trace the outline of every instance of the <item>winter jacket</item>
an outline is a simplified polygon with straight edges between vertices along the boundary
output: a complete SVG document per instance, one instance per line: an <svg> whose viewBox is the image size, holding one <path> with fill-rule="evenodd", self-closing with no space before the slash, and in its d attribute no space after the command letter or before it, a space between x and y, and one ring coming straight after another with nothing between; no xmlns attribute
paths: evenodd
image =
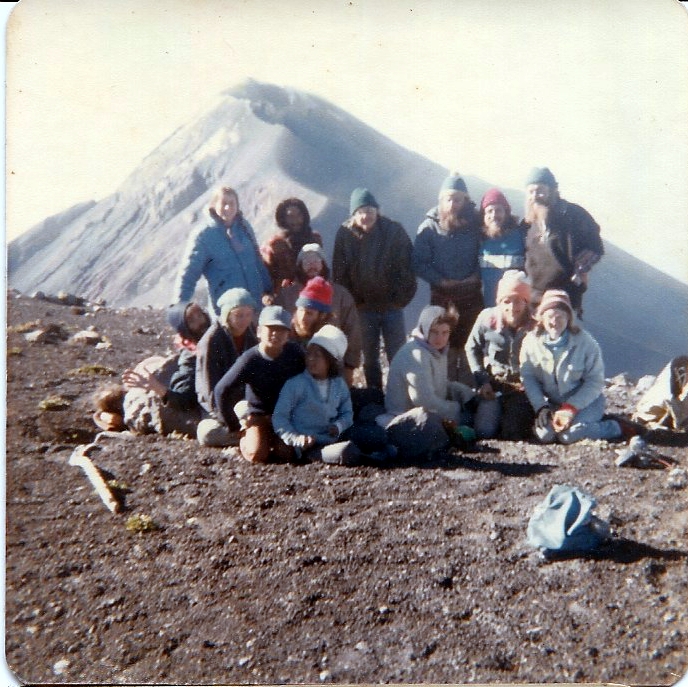
<svg viewBox="0 0 688 687"><path fill-rule="evenodd" d="M558 405L567 403L580 410L588 406L602 394L604 387L604 367L600 347L593 337L583 329L575 333L569 331L568 344L556 363L552 350L545 345L547 335L533 330L524 338L520 353L520 372L525 391L531 404L536 412L549 402Z"/></svg>
<svg viewBox="0 0 688 687"><path fill-rule="evenodd" d="M234 412L233 408L234 388L238 383L246 386L245 398L248 403L248 414L272 414L280 392L285 382L305 369L305 357L302 348L294 342L287 342L279 356L274 359L269 359L261 353L259 346L255 346L241 355L217 384L214 391L215 405L221 420L229 426Z"/></svg>
<svg viewBox="0 0 688 687"><path fill-rule="evenodd" d="M497 286L505 271L513 269L523 269L525 264L525 230L517 226L514 219L506 229L504 235L497 237L490 237L482 236L479 251L479 262L485 307L492 307L496 305L496 298Z"/></svg>
<svg viewBox="0 0 688 687"><path fill-rule="evenodd" d="M499 379L503 381L518 381L519 367L519 355L523 339L532 327L532 321L528 319L528 325L515 330L503 323L498 307L484 309L477 318L465 347L468 363L476 382L476 386L480 387L486 383Z"/></svg>
<svg viewBox="0 0 688 687"><path fill-rule="evenodd" d="M334 282L343 285L353 297L358 308L378 312L406 307L415 294L417 285L412 266L412 243L401 224L380 215L371 232L364 232L355 226L351 218L341 225L336 234L332 265Z"/></svg>
<svg viewBox="0 0 688 687"><path fill-rule="evenodd" d="M445 232L440 228L439 209L435 207L428 212L424 221L420 224L413 246L413 267L416 274L435 288L442 279L463 280L479 274L478 255L481 237L479 215L470 207L467 227L450 232Z"/></svg>
<svg viewBox="0 0 688 687"><path fill-rule="evenodd" d="M590 251L598 258L605 254L599 226L588 212L578 205L559 199L548 215L546 232L542 235L539 228L523 220L521 224L527 232L525 270L531 281L535 291L541 292L554 288L563 289L568 292L575 310L580 307L585 284L576 284L572 280L576 270L576 258L586 251Z"/></svg>
<svg viewBox="0 0 688 687"><path fill-rule="evenodd" d="M442 352L430 349L419 326L414 332L411 339L404 344L394 357L389 369L385 399L385 406L388 413L398 415L416 407L421 407L428 411L434 411L446 419L456 420L460 415L462 404L474 397L474 392L466 385L448 380L447 363L447 348Z"/></svg>
<svg viewBox="0 0 688 687"><path fill-rule="evenodd" d="M323 400L316 381L308 372L304 372L286 381L280 392L272 417L273 428L278 435L288 446L303 447L303 436L314 436L319 446L337 442L337 437L330 436L328 429L330 425L336 425L340 435L353 424L353 413L350 392L342 377L327 378L328 385L327 398Z"/></svg>
<svg viewBox="0 0 688 687"><path fill-rule="evenodd" d="M179 270L174 291L174 302L186 302L192 299L197 283L202 275L206 278L209 295L209 308L215 315L219 315L217 304L219 297L230 288L242 287L248 290L259 305L263 294L272 292L272 282L260 254L252 227L242 215L238 214L229 230L221 221L215 220L210 224L191 234L187 243L186 251Z"/></svg>
<svg viewBox="0 0 688 687"><path fill-rule="evenodd" d="M216 385L240 355L254 346L258 343L256 335L251 326L245 331L244 346L240 352L236 350L232 336L225 327L215 320L198 343L197 348L195 384L195 391L199 402L206 412L213 414L215 410L215 404L213 392Z"/></svg>
<svg viewBox="0 0 688 687"><path fill-rule="evenodd" d="M355 368L359 366L361 361L362 340L361 329L358 312L353 298L347 289L340 284L334 283L333 287L330 323L342 330L347 337L347 347L343 361L345 366ZM274 303L283 307L293 314L296 309L296 301L303 286L299 283L294 283L283 288L275 298Z"/></svg>
<svg viewBox="0 0 688 687"><path fill-rule="evenodd" d="M297 258L300 251L306 243L316 243L322 246L322 236L308 225L304 231L297 234L291 233L283 229L271 236L260 248L261 255L271 277L273 285L273 292L278 293L285 284L294 280L296 276Z"/></svg>

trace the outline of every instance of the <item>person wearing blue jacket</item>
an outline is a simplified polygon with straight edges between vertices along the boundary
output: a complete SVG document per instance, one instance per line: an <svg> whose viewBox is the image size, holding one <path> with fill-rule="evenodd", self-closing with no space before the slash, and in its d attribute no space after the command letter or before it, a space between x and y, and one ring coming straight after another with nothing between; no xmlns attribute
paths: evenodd
<svg viewBox="0 0 688 687"><path fill-rule="evenodd" d="M191 300L199 279L204 276L208 285L209 308L216 316L220 314L218 298L229 289L237 287L245 288L257 303L261 303L264 295L272 292L272 280L260 254L254 231L239 209L238 195L234 189L223 185L217 192L209 209L212 222L194 232L189 239L184 257L177 276L172 302L183 302Z"/></svg>

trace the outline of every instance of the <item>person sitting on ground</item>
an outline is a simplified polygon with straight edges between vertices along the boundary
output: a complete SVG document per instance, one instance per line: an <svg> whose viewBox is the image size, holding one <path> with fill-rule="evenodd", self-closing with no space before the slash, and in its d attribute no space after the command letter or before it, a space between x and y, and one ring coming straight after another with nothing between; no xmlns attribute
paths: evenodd
<svg viewBox="0 0 688 687"><path fill-rule="evenodd" d="M386 414L376 420L388 427L393 418L405 415L419 409L439 417L444 424L450 428L468 425L471 420L470 413L474 404L475 392L465 384L448 379L448 347L451 334L458 321L458 315L453 308L446 309L439 306L426 306L420 313L417 327L413 331L410 338L399 351L390 364L385 401Z"/></svg>
<svg viewBox="0 0 688 687"><path fill-rule="evenodd" d="M177 332L174 343L180 352L170 357L156 356L145 359L134 368L125 370L122 376L123 385L108 385L97 392L94 399L96 407L94 421L101 429L111 431L123 431L127 429L136 434L158 433L165 435L175 432L193 436L201 416L201 409L198 404L195 389L196 345L210 325L210 318L207 312L196 303L172 305L168 310L168 321Z"/></svg>
<svg viewBox="0 0 688 687"><path fill-rule="evenodd" d="M291 315L280 306L266 306L260 313L258 324L259 344L242 354L217 384L214 391L215 403L220 419L226 426L234 413L240 421L242 426L239 446L242 456L250 462L265 463L271 458L288 461L294 453L274 432L271 417L280 392L285 382L305 369L304 352L299 344L290 341ZM237 385L245 385L245 400L234 405L234 392Z"/></svg>
<svg viewBox="0 0 688 687"><path fill-rule="evenodd" d="M275 220L279 230L270 237L260 248L261 255L272 279L274 296L278 295L282 288L294 281L297 277L297 256L305 244L314 244L322 246L322 238L319 232L313 230L310 225L310 214L304 202L297 198L289 198L279 203L275 212Z"/></svg>
<svg viewBox="0 0 688 687"><path fill-rule="evenodd" d="M361 364L362 339L358 311L353 297L343 285L332 282L331 311L328 321L343 331L347 338L348 344L344 359L343 377L350 388L353 383L354 370ZM297 300L309 280L319 276L329 281L330 273L322 247L315 242L303 246L297 257L296 278L291 284L282 288L275 298L274 303L283 307L294 314Z"/></svg>
<svg viewBox="0 0 688 687"><path fill-rule="evenodd" d="M258 304L246 289L236 287L228 290L218 299L220 313L198 344L197 351L195 391L206 416L198 425L197 438L200 444L207 446L229 446L237 443L238 439L239 421L233 413L229 413L226 419L229 424L225 424L219 420L213 393L216 385L241 354L256 345L258 340L252 324ZM244 398L244 389L240 386L236 386L234 404Z"/></svg>
<svg viewBox="0 0 688 687"><path fill-rule="evenodd" d="M593 337L574 323L574 314L569 295L564 290L552 289L544 292L536 313L537 327L524 338L520 353L520 372L525 391L536 415L534 433L541 443L557 442L568 444L584 439L618 439L625 435L629 428L612 419L603 420L605 406L604 389L604 367L600 347Z"/></svg>
<svg viewBox="0 0 688 687"><path fill-rule="evenodd" d="M469 366L474 376L479 401L474 420L474 428L478 438L492 438L497 436L506 440L522 440L530 437L534 418L532 408L524 392L519 373L519 354L523 339L534 325L529 307L530 287L524 272L510 269L504 273L497 286L496 298L497 306L484 309L477 318L466 345L466 354Z"/></svg>
<svg viewBox="0 0 688 687"><path fill-rule="evenodd" d="M254 231L240 210L237 192L229 186L221 186L216 192L208 211L211 217L211 224L205 224L190 235L174 287L173 302L184 302L191 299L200 276L204 276L207 283L210 310L215 317L220 314L218 299L228 288L241 287L249 291L256 302L260 304L264 295L272 293L272 281L260 254Z"/></svg>
<svg viewBox="0 0 688 687"><path fill-rule="evenodd" d="M306 371L288 380L281 391L272 418L274 430L286 444L294 448L298 456L330 463L350 465L358 464L362 460L364 451L380 457L388 457L386 434L372 422L372 429L377 430L376 443L371 435L371 426L356 427L353 422L353 411L349 389L341 375L341 365L347 346L346 335L335 326L327 324L318 330L308 343L306 351Z"/></svg>
<svg viewBox="0 0 688 687"><path fill-rule="evenodd" d="M504 194L498 188L492 188L485 193L481 201L482 235L479 251L479 258L484 304L485 308L494 307L497 303L497 290L499 281L507 270L523 269L525 264L525 232L519 225L516 217L511 214L511 208Z"/></svg>

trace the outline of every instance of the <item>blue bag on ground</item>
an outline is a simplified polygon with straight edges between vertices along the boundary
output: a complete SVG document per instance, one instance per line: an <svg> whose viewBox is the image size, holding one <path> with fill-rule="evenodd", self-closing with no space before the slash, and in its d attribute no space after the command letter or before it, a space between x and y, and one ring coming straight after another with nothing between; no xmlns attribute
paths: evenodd
<svg viewBox="0 0 688 687"><path fill-rule="evenodd" d="M537 505L528 523L527 536L529 544L547 552L584 552L594 550L609 538L609 525L591 513L597 502L592 496L575 487L567 485L555 485L544 500Z"/></svg>

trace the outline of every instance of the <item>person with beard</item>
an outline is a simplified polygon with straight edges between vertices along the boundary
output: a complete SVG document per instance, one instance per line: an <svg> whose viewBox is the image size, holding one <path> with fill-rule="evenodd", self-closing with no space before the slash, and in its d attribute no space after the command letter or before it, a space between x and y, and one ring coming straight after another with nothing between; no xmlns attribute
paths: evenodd
<svg viewBox="0 0 688 687"><path fill-rule="evenodd" d="M357 188L352 192L350 200L350 218L339 227L335 239L332 265L334 282L343 285L352 295L357 305L363 341L364 372L368 388L382 390L382 371L380 363L380 338L382 335L387 361L391 360L404 343L406 336L403 308L409 304L415 294L417 285L411 262L413 246L402 225L382 215L379 210L380 206L371 192L363 188Z"/></svg>
<svg viewBox="0 0 688 687"><path fill-rule="evenodd" d="M525 232L519 225L516 217L511 214L511 208L504 194L498 188L492 188L485 193L481 201L482 235L479 254L479 259L484 305L488 308L497 305L497 293L498 283L507 270L522 270L525 264Z"/></svg>
<svg viewBox="0 0 688 687"><path fill-rule="evenodd" d="M272 286L270 276L261 257L253 228L240 211L237 192L232 188L224 185L219 187L208 210L212 222L201 227L189 236L184 257L176 279L173 296L174 302L188 302L192 297L199 279L204 276L207 284L210 312L215 316L221 314L217 301L224 292L233 287L241 287L249 291L256 302L261 302L263 295L271 292Z"/></svg>
<svg viewBox="0 0 688 687"><path fill-rule="evenodd" d="M452 333L449 346L449 379L458 380L460 367L465 368L460 362L464 356L464 347L475 320L483 308L483 300L478 259L481 235L479 214L469 196L465 182L458 174L452 174L443 181L440 189L437 206L428 211L425 219L419 226L413 249L413 264L416 275L430 284L431 304L454 309L459 313L459 323Z"/></svg>
<svg viewBox="0 0 688 687"><path fill-rule="evenodd" d="M483 310L477 318L466 345L466 353L469 365L475 379L475 386L479 400L474 420L474 428L479 439L499 437L506 440L522 440L530 437L534 418L533 411L523 389L519 374L519 354L523 339L534 326L529 306L531 288L523 271L507 270L499 281L496 296L497 305Z"/></svg>
<svg viewBox="0 0 688 687"><path fill-rule="evenodd" d="M305 350L308 341L326 324L330 321L332 309L332 285L321 276L316 276L306 282L295 303L296 307L292 317L292 323L290 339L302 345Z"/></svg>
<svg viewBox="0 0 688 687"><path fill-rule="evenodd" d="M240 355L259 343L253 326L257 304L249 292L242 288L233 288L225 292L217 301L221 312L198 344L195 387L199 402L207 416L198 424L197 439L202 446L227 446L238 443L239 420L231 412L226 418L228 425L219 420L214 398L214 388ZM243 388L236 387L234 403L242 400L244 393Z"/></svg>
<svg viewBox="0 0 688 687"><path fill-rule="evenodd" d="M361 330L357 308L353 298L347 289L340 284L332 283L331 313L329 322L342 330L347 338L347 347L343 360L343 368L342 375L350 388L353 383L354 370L361 364ZM309 279L320 276L329 281L330 273L322 247L315 242L303 246L297 257L296 278L291 284L282 288L276 296L274 303L282 306L293 314L296 310L296 302Z"/></svg>
<svg viewBox="0 0 688 687"><path fill-rule="evenodd" d="M310 225L310 214L304 202L297 198L289 198L278 204L275 213L275 220L280 230L274 234L262 245L260 249L263 260L272 278L274 294L278 294L282 288L292 282L296 277L297 257L304 245L314 243L322 246L322 238L320 234L312 229Z"/></svg>
<svg viewBox="0 0 688 687"><path fill-rule="evenodd" d="M558 184L553 174L547 167L533 169L526 180L525 216L521 224L527 232L525 269L532 284L532 305L537 306L544 292L549 289L562 289L569 295L574 311L582 318L582 297L587 288L589 271L604 253L599 226L586 210L561 198L558 189Z"/></svg>

